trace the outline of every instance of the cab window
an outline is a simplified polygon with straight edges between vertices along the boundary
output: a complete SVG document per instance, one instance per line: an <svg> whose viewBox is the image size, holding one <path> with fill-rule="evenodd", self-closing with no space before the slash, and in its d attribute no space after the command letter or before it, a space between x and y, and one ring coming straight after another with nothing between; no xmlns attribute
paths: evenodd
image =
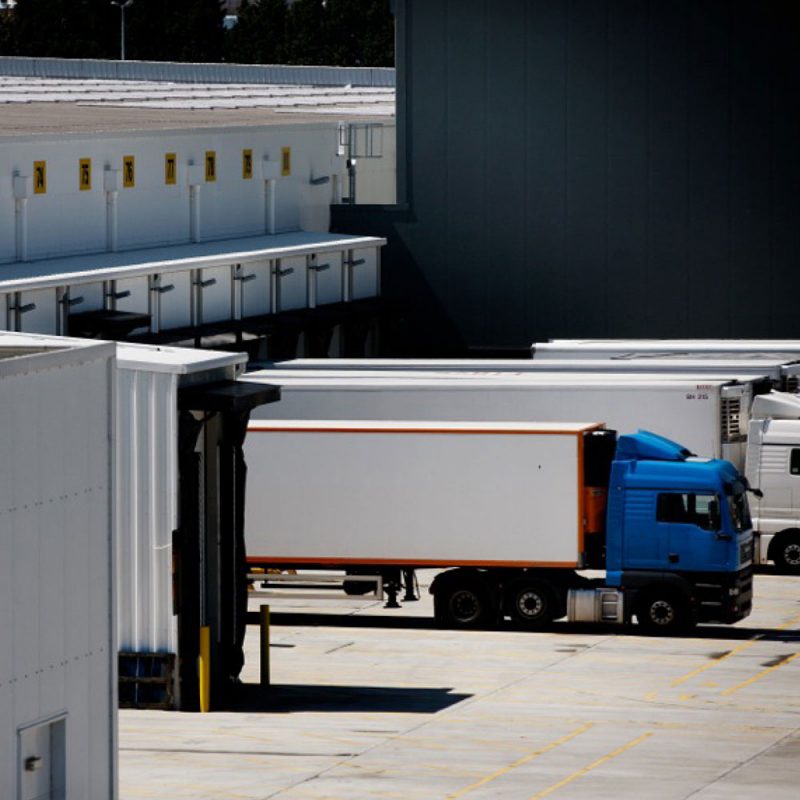
<svg viewBox="0 0 800 800"><path fill-rule="evenodd" d="M719 515L719 498L714 494L680 493L663 493L658 495L657 502L657 521L667 523L690 524L709 530L717 530ZM712 513L712 504L715 504L716 513Z"/></svg>

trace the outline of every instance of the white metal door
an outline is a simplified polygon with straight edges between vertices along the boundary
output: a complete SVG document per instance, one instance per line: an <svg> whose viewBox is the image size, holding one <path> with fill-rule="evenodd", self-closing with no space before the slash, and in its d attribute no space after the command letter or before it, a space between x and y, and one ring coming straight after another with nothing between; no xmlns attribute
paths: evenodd
<svg viewBox="0 0 800 800"><path fill-rule="evenodd" d="M64 717L25 727L19 730L19 800L62 800L65 796L66 777L65 772L65 725L66 721Z"/></svg>

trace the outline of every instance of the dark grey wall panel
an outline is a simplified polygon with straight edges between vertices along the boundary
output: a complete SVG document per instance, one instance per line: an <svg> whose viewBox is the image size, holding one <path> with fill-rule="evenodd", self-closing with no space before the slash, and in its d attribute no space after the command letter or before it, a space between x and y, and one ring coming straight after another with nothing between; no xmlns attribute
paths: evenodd
<svg viewBox="0 0 800 800"><path fill-rule="evenodd" d="M397 78L407 89L408 111L397 123L405 128L409 158L408 209L402 214L363 209L337 210L336 223L342 230L388 232L392 240L385 257L386 289L408 310L388 346L394 351L443 352L455 344L520 347L547 336L800 336L793 306L800 284L800 107L798 103L800 18L795 1L699 0L398 0L397 8L406 31L405 64Z"/></svg>
<svg viewBox="0 0 800 800"><path fill-rule="evenodd" d="M525 91L518 94L516 100L525 110L525 127L524 131L526 159L523 167L527 188L524 215L526 223L526 280L519 288L529 299L527 319L534 319L543 327L550 328L565 315L567 292L561 280L566 245L565 226L566 189L563 179L563 171L566 158L566 107L565 103L566 75L564 70L567 35L567 8L561 3L530 3L526 20ZM519 336L519 318L505 318L507 340L515 341ZM535 94L537 103L529 103L524 99ZM497 317L504 316L501 304L496 310ZM540 158L540 153L548 153L547 159Z"/></svg>
<svg viewBox="0 0 800 800"><path fill-rule="evenodd" d="M647 34L649 18L646 5L637 0L628 0L609 5L608 34L607 90L608 115L607 142L608 172L605 217L607 241L607 281L605 333L624 326L626 330L640 329L651 324L651 311L636 301L648 291L648 159L649 147L648 124L648 85L646 69L631 70L631 64L647 64Z"/></svg>
<svg viewBox="0 0 800 800"><path fill-rule="evenodd" d="M481 341L503 343L508 335L507 318L526 318L528 314L527 291L520 291L509 297L508 285L524 286L529 272L526 238L526 211L528 200L525 167L527 161L526 132L526 108L519 100L520 93L526 94L526 25L516 24L516 20L525 19L528 2L524 0L510 0L509 12L486 30L486 129L487 157L485 186L477 189L483 193L485 217L481 222L482 237L486 239L484 230L504 230L506 235L487 241L484 266L481 272L483 280L483 300L476 310L483 318ZM484 304L490 311L481 310Z"/></svg>

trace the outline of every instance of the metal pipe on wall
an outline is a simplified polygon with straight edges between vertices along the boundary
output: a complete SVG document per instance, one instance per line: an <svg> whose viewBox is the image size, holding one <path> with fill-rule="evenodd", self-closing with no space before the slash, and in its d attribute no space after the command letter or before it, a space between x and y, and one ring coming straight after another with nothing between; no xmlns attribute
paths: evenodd
<svg viewBox="0 0 800 800"><path fill-rule="evenodd" d="M275 199L276 195L276 179L269 179L265 181L265 232L268 234L275 234L276 230L276 225L275 221L276 217L275 209L276 203Z"/></svg>
<svg viewBox="0 0 800 800"><path fill-rule="evenodd" d="M26 261L28 256L28 251L27 247L28 239L27 208L28 201L27 198L17 198L15 201L15 215L16 259L19 261Z"/></svg>
<svg viewBox="0 0 800 800"><path fill-rule="evenodd" d="M106 195L106 249L110 252L117 252L118 248L118 197L120 186L120 171L107 168L104 171L104 188Z"/></svg>
<svg viewBox="0 0 800 800"><path fill-rule="evenodd" d="M13 189L15 201L15 253L17 261L26 261L28 257L28 213L27 208L28 200L33 193L33 182L32 177L15 175L13 179Z"/></svg>

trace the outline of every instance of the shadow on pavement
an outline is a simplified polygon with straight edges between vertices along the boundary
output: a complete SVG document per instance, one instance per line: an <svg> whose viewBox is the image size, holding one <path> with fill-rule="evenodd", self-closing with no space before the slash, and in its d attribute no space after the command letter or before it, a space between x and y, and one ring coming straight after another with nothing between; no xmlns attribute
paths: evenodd
<svg viewBox="0 0 800 800"><path fill-rule="evenodd" d="M238 683L229 708L234 711L251 712L344 712L433 714L471 697L473 695L453 692L448 688L403 688L399 687L278 684L263 688L259 684Z"/></svg>
<svg viewBox="0 0 800 800"><path fill-rule="evenodd" d="M433 630L438 628L433 618L386 615L315 613L286 613L272 611L271 622L274 626L321 627L326 628ZM741 625L731 626L707 624L681 634L680 638L734 640L747 640L757 636L765 641L800 642L800 630L779 630ZM636 636L643 635L637 625L618 626L583 623L571 624L562 619L536 631L528 631L514 626L506 620L492 629L501 632L517 632L521 635L532 633L543 633ZM249 625L258 625L258 614L250 611L246 620ZM474 629L461 631L465 635L484 632Z"/></svg>

